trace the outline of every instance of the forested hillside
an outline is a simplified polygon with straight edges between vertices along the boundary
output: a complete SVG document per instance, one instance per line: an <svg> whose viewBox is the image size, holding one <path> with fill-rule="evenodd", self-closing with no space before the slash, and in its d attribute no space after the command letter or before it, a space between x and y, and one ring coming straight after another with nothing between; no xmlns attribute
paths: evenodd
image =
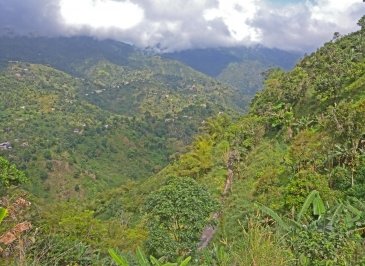
<svg viewBox="0 0 365 266"><path fill-rule="evenodd" d="M172 53L165 54L164 57L175 59L188 65L197 70L210 76L215 77L219 80L236 88L243 92L247 100L251 100L255 93L262 89L265 73L269 69L275 67L279 67L285 70L292 69L303 53L290 51L285 51L277 49L271 49L259 46L251 47L220 48L202 49L196 49Z"/></svg>
<svg viewBox="0 0 365 266"><path fill-rule="evenodd" d="M0 236L1 251L6 266L13 262L34 265L110 265L115 262L119 265L340 265L365 265L364 229L365 225L365 163L364 159L365 133L365 16L359 21L360 31L332 40L312 54L304 58L289 72L274 68L268 74L263 91L256 95L247 113L239 118L231 117L226 111L206 120L201 131L184 153L177 154L167 166L144 180L130 181L96 193L86 201L46 202L11 186L28 181L23 174L5 160L0 161L3 170L0 176L4 198L1 203L12 214L3 219L5 210L0 208L1 232L13 234L12 241ZM77 85L56 86L58 74L71 85L81 81L55 71L51 76L50 84L45 86L31 73L52 71L48 67L31 65L26 72L23 65L15 64L1 78L15 91L29 88L22 83L31 78L38 95L18 104L5 89L2 99L9 98L1 108L5 111L3 119L17 119L11 114L18 112L24 120L57 113L58 109L49 103L56 103L63 98L63 108L70 108L70 121L89 119L104 122L100 124L90 122L90 127L108 132L117 127L123 135L139 119L126 120L115 110L106 108L94 98L74 97L73 88ZM118 85L125 80L115 82L101 71L124 73L125 69L101 62L90 70L94 79L87 79L91 87L96 83ZM22 130L22 120L5 127L4 134L10 137L16 129ZM151 108L149 115L158 119L164 113ZM115 121L123 120L118 127L102 119L111 119L110 114ZM6 157L18 163L18 168L24 168L16 155ZM61 124L66 120L53 115L48 118ZM167 112L184 109L181 105L172 108L164 107ZM51 159L58 144L58 138L50 149ZM142 96L142 104L129 107L145 111ZM80 152L74 164L77 168L83 157ZM72 109L70 103L77 100L79 109ZM143 161L142 155L136 154L133 160ZM18 143L28 142L23 135ZM98 162L104 167L108 158ZM88 85L81 91L86 97ZM35 106L28 114L27 105ZM30 155L40 157L34 150ZM141 144L138 136L134 143ZM45 105L42 97L48 97ZM38 163L48 162L42 158ZM44 132L53 132L45 127ZM28 200L35 202L30 207ZM112 165L120 162L111 160ZM17 97L25 95L18 92Z"/></svg>
<svg viewBox="0 0 365 266"><path fill-rule="evenodd" d="M144 69L136 71L123 68L103 61L88 69L85 78L76 78L46 66L23 63L11 63L1 75L1 122L3 131L0 142L8 142L12 149L6 147L0 152L23 169L33 178L32 191L38 194L49 190L51 195L58 195L64 198L77 195L87 195L108 186L119 184L122 180L144 178L168 163L169 157L180 150L191 141L192 136L197 132L203 120L219 112L233 112L241 109L234 103L236 95L235 91L203 76L190 71L187 75L176 71L175 80L169 76L163 68L152 70ZM137 157L140 163L135 163Z"/></svg>
<svg viewBox="0 0 365 266"><path fill-rule="evenodd" d="M10 159L32 179L31 186L31 191L38 195L54 195L66 199L74 196L92 193L106 186L118 184L123 180L131 178L136 179L148 176L154 168L167 163L168 149L161 137L143 131L143 121L134 121L132 127L130 118L114 115L103 110L78 97L78 89L83 86L80 81L64 73L42 65L20 64L13 64L0 76L1 82L1 142L8 142L10 147L5 147L0 151L2 155ZM143 163L137 166L133 162L137 156Z"/></svg>
<svg viewBox="0 0 365 266"><path fill-rule="evenodd" d="M207 118L220 112L237 113L241 112L247 107L249 98L241 91L198 72L189 67L178 62L155 55L149 55L127 44L110 40L100 41L92 38L84 37L59 38L1 37L0 46L0 63L5 70L8 64L14 64L21 62L40 64L61 70L78 79L80 85L76 91L79 98L87 101L106 111L120 115L138 118L144 122L149 130L160 136L167 136L182 142L180 147L190 143L192 135L197 133L199 125Z"/></svg>
<svg viewBox="0 0 365 266"><path fill-rule="evenodd" d="M73 75L84 76L88 69L101 61L105 61L129 71L136 71L135 74L143 74L144 69L152 70L154 75L165 76L159 79L160 83L166 80L166 75L173 79L180 79L179 74L183 74L184 79L195 78L201 79L202 75L194 77L198 74L185 66L188 66L197 71L219 80L237 89L240 93L240 106L246 106L256 92L262 89L264 77L263 72L273 67L279 67L286 70L291 69L302 55L298 52L290 52L277 49L271 49L259 46L255 47L247 47L204 49L196 49L173 53L159 54L145 50L141 50L127 44L111 40L99 40L87 37L54 38L36 37L11 37L1 36L0 41L0 65L6 65L8 61L21 61L49 65ZM171 85L170 81L163 85ZM173 80L172 86L177 87Z"/></svg>
<svg viewBox="0 0 365 266"><path fill-rule="evenodd" d="M252 103L248 114L233 122L223 115L207 123L205 134L197 138L190 151L156 176L141 185L150 189L152 183L157 188L152 197L160 196L165 187L166 177L191 177L207 188L213 197L221 203L219 213L211 216L211 223L217 223L214 236L209 247L202 252L195 250L191 253L198 257L198 265L362 265L364 261L363 231L364 223L364 157L363 153L365 125L364 92L365 87L364 26L361 20L361 31L333 40L311 55L306 57L291 71L286 73L281 70L272 70L265 82L265 89L256 96ZM146 243L154 242L153 249L147 244L148 251L160 256L169 252L177 256L186 254L177 248L184 244L189 248L189 242L177 241L173 238L174 232L180 232L179 228L170 227L166 229L172 236L162 241L151 231ZM167 210L162 206L142 215L156 217L156 209L163 213ZM195 239L195 243L199 243L199 230L195 230ZM148 222L146 228L153 229ZM154 222L161 224L162 220Z"/></svg>
<svg viewBox="0 0 365 266"><path fill-rule="evenodd" d="M119 65L124 65L128 63L128 58L137 51L135 48L127 44L110 40L100 41L87 37L73 37L69 38L61 37L57 38L37 37L26 37L16 36L10 37L2 36L0 44L1 53L0 58L1 65L6 66L9 61L20 61L41 64L47 64L61 70L71 74L78 74L77 65L84 64L85 60L90 61L94 63L100 60L107 60Z"/></svg>

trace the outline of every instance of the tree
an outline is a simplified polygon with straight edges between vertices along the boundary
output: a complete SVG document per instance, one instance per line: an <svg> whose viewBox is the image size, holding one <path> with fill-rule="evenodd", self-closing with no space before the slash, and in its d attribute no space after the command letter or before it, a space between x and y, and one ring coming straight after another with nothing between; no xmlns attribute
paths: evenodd
<svg viewBox="0 0 365 266"><path fill-rule="evenodd" d="M361 27L361 31L364 31L365 29L365 15L361 18L360 19L357 24L357 25Z"/></svg>
<svg viewBox="0 0 365 266"><path fill-rule="evenodd" d="M337 160L338 165L348 167L351 169L351 186L355 186L355 179L354 179L356 170L359 166L360 160L360 156L363 151L363 147L362 146L365 129L364 117L365 111L365 100L362 100L355 103L346 101L343 101L336 105L328 107L329 116L326 118L324 126L328 132L331 132L335 141L330 155Z"/></svg>
<svg viewBox="0 0 365 266"><path fill-rule="evenodd" d="M341 37L341 34L338 32L334 32L332 40L335 41Z"/></svg>
<svg viewBox="0 0 365 266"><path fill-rule="evenodd" d="M216 208L217 204L204 187L191 178L185 177L183 178L170 178L165 185L151 195L147 201L146 207L149 217L149 238L147 242L147 247L152 255L157 257L166 256L170 258L178 256L185 256L193 252L196 247L199 240L201 231L208 224L210 215Z"/></svg>
<svg viewBox="0 0 365 266"><path fill-rule="evenodd" d="M179 176L189 176L197 178L206 173L213 165L213 156L212 152L214 143L212 139L207 135L199 136L194 143L193 150L189 153L182 155L180 159L180 163L177 170Z"/></svg>
<svg viewBox="0 0 365 266"><path fill-rule="evenodd" d="M0 156L0 192L5 189L13 185L18 185L27 182L28 180L25 175L22 171L18 170L14 164L12 164L4 158Z"/></svg>
<svg viewBox="0 0 365 266"><path fill-rule="evenodd" d="M365 15L358 21L357 25L361 27L360 34L360 47L362 55L364 55L364 46L363 41L365 30Z"/></svg>
<svg viewBox="0 0 365 266"><path fill-rule="evenodd" d="M330 190L326 176L318 174L317 172L309 170L302 170L293 176L288 183L283 189L283 194L284 206L289 209L292 208L298 210L305 200L308 194L313 190L318 190L322 196L325 200L330 202L334 200L334 193Z"/></svg>

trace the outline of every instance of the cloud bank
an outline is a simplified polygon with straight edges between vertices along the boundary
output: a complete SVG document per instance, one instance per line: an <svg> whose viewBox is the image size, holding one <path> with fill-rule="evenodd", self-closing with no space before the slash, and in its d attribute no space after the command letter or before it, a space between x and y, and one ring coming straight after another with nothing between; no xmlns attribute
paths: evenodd
<svg viewBox="0 0 365 266"><path fill-rule="evenodd" d="M29 34L51 36L64 36L85 35L94 36L98 38L110 38L134 44L139 47L153 47L165 51L173 51L194 48L218 47L261 44L265 46L291 50L311 51L330 39L335 31L344 34L357 29L356 22L365 12L365 4L360 0L288 0L284 1L272 0L0 0L0 33L5 34Z"/></svg>

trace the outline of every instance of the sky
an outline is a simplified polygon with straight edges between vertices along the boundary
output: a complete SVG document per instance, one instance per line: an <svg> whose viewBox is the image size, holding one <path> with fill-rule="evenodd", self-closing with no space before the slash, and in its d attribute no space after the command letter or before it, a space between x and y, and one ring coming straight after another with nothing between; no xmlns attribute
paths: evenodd
<svg viewBox="0 0 365 266"><path fill-rule="evenodd" d="M0 33L5 34L33 35L40 36L73 36L82 35L91 36L102 39L109 38L133 44L142 48L156 48L166 52L195 48L220 47L262 45L267 47L308 52L313 50L332 38L334 32L345 34L358 29L357 22L361 16L365 14L365 3L361 0L0 0Z"/></svg>

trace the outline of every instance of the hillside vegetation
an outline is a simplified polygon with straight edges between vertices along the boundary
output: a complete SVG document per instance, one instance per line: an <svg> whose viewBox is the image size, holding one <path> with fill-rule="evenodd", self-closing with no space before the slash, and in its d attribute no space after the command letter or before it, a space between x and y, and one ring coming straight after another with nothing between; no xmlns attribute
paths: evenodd
<svg viewBox="0 0 365 266"><path fill-rule="evenodd" d="M262 89L264 77L262 73L273 67L279 67L287 70L293 67L302 54L297 52L291 52L275 49L271 49L259 46L255 47L220 48L212 49L196 49L173 53L159 54L145 50L140 50L130 45L112 40L99 40L88 37L51 38L41 37L11 37L1 36L0 41L0 65L6 66L7 62L16 60L38 64L45 64L73 75L82 76L101 61L105 61L116 66L122 67L132 75L144 74L154 83L153 88L157 85L163 88L168 87L184 89L185 86L191 86L191 82L184 84L195 79L201 80L204 75L197 75L198 72L217 79L237 89L239 93L236 104L245 108L256 92ZM154 73L144 73L146 69ZM204 83L208 83L206 77ZM207 84L204 86L213 87ZM164 83L167 78L168 82Z"/></svg>
<svg viewBox="0 0 365 266"><path fill-rule="evenodd" d="M151 177L135 182L126 182L109 190L104 190L88 201L74 201L43 204L41 211L29 210L31 221L39 230L24 237L23 245L15 246L7 262L12 260L43 265L108 265L112 263L107 251L112 255L113 259L121 265L185 265L308 265L363 265L365 261L364 232L365 222L365 163L364 158L365 134L365 17L359 21L360 31L333 40L302 60L289 73L275 68L268 74L263 91L256 95L247 113L239 118L233 118L227 113L218 114L215 118L207 119L202 130L185 152L177 155L172 162ZM12 168L8 175L23 176ZM159 112L152 111L151 115L161 116ZM93 112L89 111L84 114L92 116ZM3 223L12 223L10 218Z"/></svg>
<svg viewBox="0 0 365 266"><path fill-rule="evenodd" d="M133 217L129 223L129 228L144 228L148 234L144 237L146 253L172 260L179 256L193 255L197 265L361 265L364 261L363 231L364 223L364 161L363 154L365 126L364 91L365 87L364 32L360 31L331 41L311 55L304 58L294 69L287 73L281 70L272 70L265 82L265 89L254 98L248 114L232 121L227 115L220 115L206 123L204 133L197 137L187 152L156 175L142 182L130 189L118 188L94 203L104 217L111 208L123 209ZM205 238L209 231L184 225L175 228L173 220L168 226L163 213L182 213L198 210L198 205L183 204L173 198L165 199L165 203L150 209L150 200L163 197L170 183L181 178L187 182L192 178L210 192L210 202L215 204L219 210L204 218L206 225L215 224L209 246L198 252L200 237ZM165 230L157 237L155 228L158 224ZM124 251L133 250L135 245L118 247ZM184 232L191 237L185 239L175 237ZM193 240L196 244L195 249L190 247ZM111 219L116 216L109 213Z"/></svg>
<svg viewBox="0 0 365 266"><path fill-rule="evenodd" d="M231 89L192 71L187 74L176 72L174 80L163 70L131 70L103 61L88 69L85 78L76 78L47 66L22 63L14 63L1 73L1 123L2 127L1 142L9 142L12 149L5 149L0 152L27 172L33 178L32 191L37 194L49 191L51 195L58 195L65 199L76 196L91 195L96 191L109 186L120 184L123 180L144 178L166 165L170 156L181 150L198 130L203 120L219 112L235 112L240 108L232 102L236 93ZM134 162L138 157L139 163Z"/></svg>
<svg viewBox="0 0 365 266"><path fill-rule="evenodd" d="M252 47L217 48L205 49L196 49L166 54L162 56L177 60L184 63L197 70L210 76L215 77L219 80L236 88L244 94L245 100L250 101L256 93L262 89L265 73L269 69L275 67L279 67L285 70L292 69L302 55L300 52L293 52L276 49L271 49L259 46Z"/></svg>
<svg viewBox="0 0 365 266"><path fill-rule="evenodd" d="M135 130L141 122L135 121L132 129L128 118L109 113L78 97L78 90L82 85L80 81L66 74L45 66L25 64L15 64L10 66L8 70L0 75L1 85L1 142L10 142L11 148L0 151L2 155L14 162L32 178L32 191L37 194L49 191L51 195L57 195L66 199L72 196L94 193L95 188L99 190L108 185L115 185L129 178L137 179L149 175L154 168L167 162L167 146L161 145L162 139L152 134L147 134L141 130ZM142 163L137 166L133 163L138 156Z"/></svg>

